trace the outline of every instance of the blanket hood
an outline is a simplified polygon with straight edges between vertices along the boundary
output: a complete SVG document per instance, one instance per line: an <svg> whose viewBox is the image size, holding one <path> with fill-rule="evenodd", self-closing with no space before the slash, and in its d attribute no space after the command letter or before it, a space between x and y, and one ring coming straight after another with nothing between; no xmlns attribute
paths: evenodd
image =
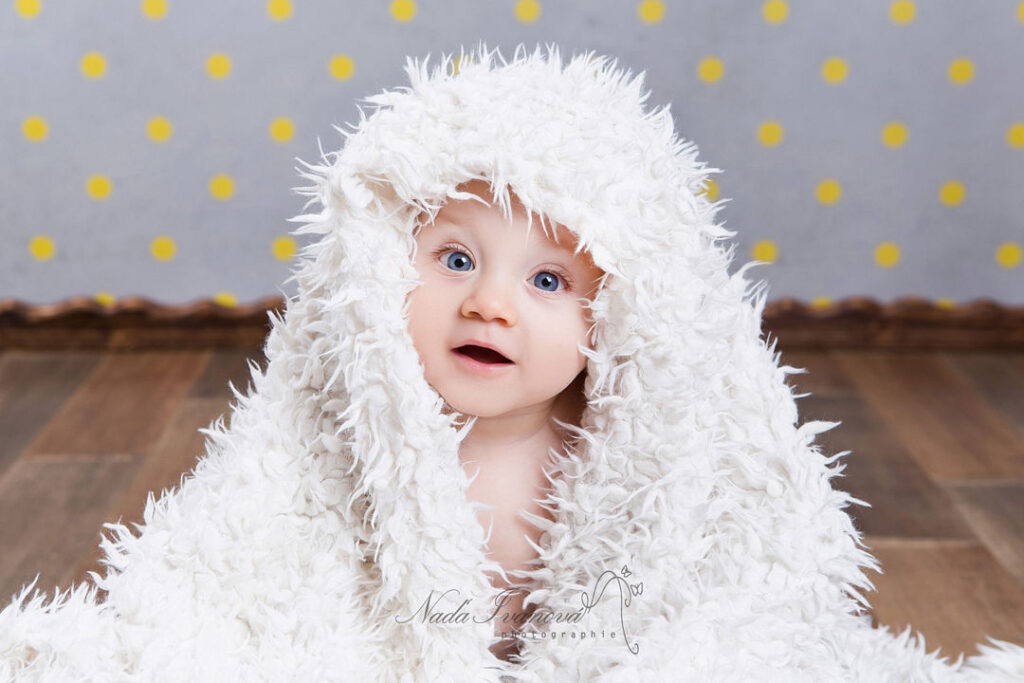
<svg viewBox="0 0 1024 683"><path fill-rule="evenodd" d="M802 370L779 364L780 355L760 331L767 286L745 279L754 262L728 273L735 248L702 189L714 169L699 161L695 144L677 138L669 107L647 111L643 80L591 51L562 62L558 49L516 50L511 61L483 45L455 63L447 56L430 72L428 60L407 62L410 85L366 98L375 109L345 136L344 146L300 173L313 184L296 190L321 209L291 219L316 240L300 253L293 277L300 292L273 321L266 347L267 369L252 368L253 387L235 404L230 429L220 422L208 431L207 454L177 490L149 500L138 536L119 524L103 542L110 571L94 580L107 599L83 584L48 605L23 593L0 616L0 673L54 671L89 674L102 670L142 681L214 672L246 679L617 681L722 680L1017 680L1024 675L1024 649L997 641L980 656L948 663L916 638L871 628L865 569L880 570L844 509L860 502L832 486L843 454L823 455L813 439L839 422L799 422L795 399L785 377ZM457 451L473 424L445 411L443 400L426 380L407 328L406 296L419 284L412 259L417 217L437 212L470 179L486 180L506 215L513 193L530 213L568 227L607 275L592 305L594 349L587 350L586 407L572 446L555 455L548 505L554 519L529 518L543 530L532 600L559 614L586 612L579 621L535 626L544 636L526 640L518 664L490 655L492 624L426 619L425 600L449 614L466 598L481 606L492 596L484 538ZM586 632L587 638L551 636L560 631Z"/></svg>

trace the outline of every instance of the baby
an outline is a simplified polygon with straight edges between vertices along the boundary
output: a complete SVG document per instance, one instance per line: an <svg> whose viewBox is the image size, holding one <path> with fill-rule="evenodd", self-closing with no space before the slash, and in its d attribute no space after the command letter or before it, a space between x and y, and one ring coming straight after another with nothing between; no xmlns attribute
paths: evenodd
<svg viewBox="0 0 1024 683"><path fill-rule="evenodd" d="M487 552L505 571L533 569L537 554L525 537L538 544L541 531L518 515L522 509L550 519L550 514L538 504L549 484L543 471L550 447L560 451L569 437L551 418L578 426L586 402L582 392L586 361L578 346L587 344L591 320L588 307L604 273L584 251L575 255L576 237L563 226L551 224L554 239L548 236L535 216L528 234L526 211L512 193L512 221L489 202L489 183L475 179L458 187L483 200L452 200L440 209L433 223L422 226L417 234L415 266L422 284L409 295L409 329L429 382L453 410L478 418L460 447L460 461L471 481L468 498L496 508L478 513L482 528L491 530ZM496 633L512 631L515 623L502 623L502 614L514 615L523 611L524 587L494 620ZM509 638L491 648L498 657L509 658L516 650L516 640ZM525 584L507 582L495 574L491 582L498 590Z"/></svg>

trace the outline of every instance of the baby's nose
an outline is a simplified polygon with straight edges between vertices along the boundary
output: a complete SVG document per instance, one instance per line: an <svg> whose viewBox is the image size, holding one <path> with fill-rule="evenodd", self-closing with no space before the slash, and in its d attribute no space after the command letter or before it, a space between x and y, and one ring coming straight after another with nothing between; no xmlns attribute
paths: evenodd
<svg viewBox="0 0 1024 683"><path fill-rule="evenodd" d="M499 320L508 325L514 325L518 323L518 314L513 299L513 293L509 287L493 282L480 282L465 299L462 308L463 315L480 317L485 320Z"/></svg>

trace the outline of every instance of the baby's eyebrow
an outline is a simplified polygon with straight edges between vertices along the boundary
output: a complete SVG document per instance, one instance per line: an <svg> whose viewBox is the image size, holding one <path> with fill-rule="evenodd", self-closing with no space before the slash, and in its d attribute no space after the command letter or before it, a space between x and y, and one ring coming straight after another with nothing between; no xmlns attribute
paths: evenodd
<svg viewBox="0 0 1024 683"><path fill-rule="evenodd" d="M542 239L542 246L547 249L555 251L562 251L570 253L574 251L573 247L565 242L557 243L548 239Z"/></svg>
<svg viewBox="0 0 1024 683"><path fill-rule="evenodd" d="M432 224L428 224L433 228L433 234L437 234L443 232L465 231L468 229L461 224L450 219L442 218L435 220Z"/></svg>
<svg viewBox="0 0 1024 683"><path fill-rule="evenodd" d="M556 243L551 239L540 233L539 239L535 239L538 245L545 250L551 252L556 252L568 258L573 258L575 253L574 246L564 240L560 243Z"/></svg>
<svg viewBox="0 0 1024 683"><path fill-rule="evenodd" d="M530 230L529 243L554 256L551 257L564 261L564 265L569 266L573 265L577 257L574 250L575 243L571 246L566 240L564 234L562 243L557 243L545 234L542 228L535 226ZM464 224L456 218L439 217L432 223L433 233L437 239L441 239L448 234L453 232L460 233L473 233L471 225Z"/></svg>

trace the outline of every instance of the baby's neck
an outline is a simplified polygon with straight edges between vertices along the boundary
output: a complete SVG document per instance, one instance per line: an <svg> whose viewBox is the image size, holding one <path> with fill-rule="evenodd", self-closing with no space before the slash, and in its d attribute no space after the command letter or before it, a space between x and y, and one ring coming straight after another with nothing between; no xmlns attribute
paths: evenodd
<svg viewBox="0 0 1024 683"><path fill-rule="evenodd" d="M551 440L554 433L550 410L542 413L486 418L478 417L471 431L460 445L460 454L470 454L475 457L486 455L491 457L510 452L536 451Z"/></svg>

